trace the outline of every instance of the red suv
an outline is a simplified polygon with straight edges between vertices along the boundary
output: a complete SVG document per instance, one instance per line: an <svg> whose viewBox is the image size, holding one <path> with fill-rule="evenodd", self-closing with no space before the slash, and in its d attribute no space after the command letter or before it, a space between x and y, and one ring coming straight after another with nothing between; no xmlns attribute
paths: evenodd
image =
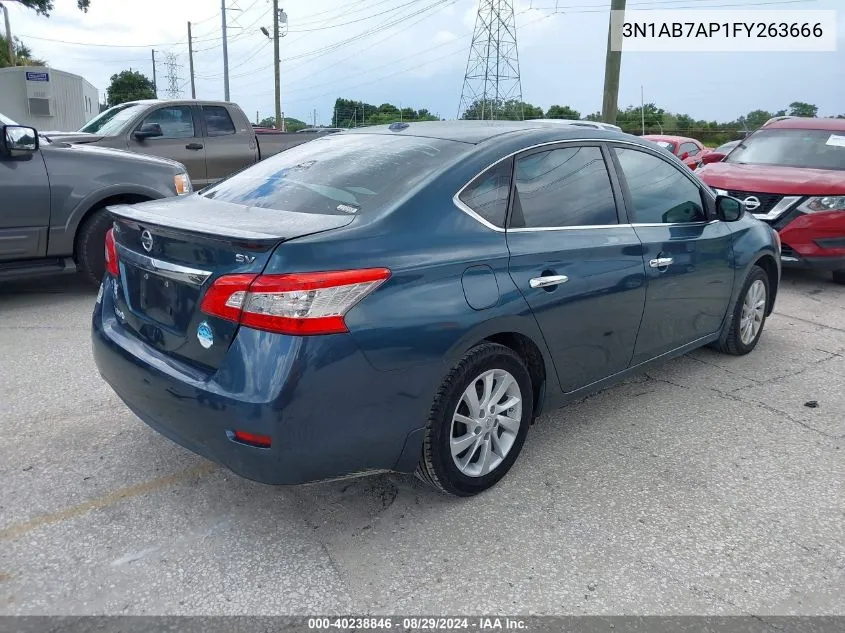
<svg viewBox="0 0 845 633"><path fill-rule="evenodd" d="M744 202L746 210L778 230L782 243L782 261L784 265L832 271L835 282L845 284L845 119L804 118L792 117L770 122L746 138L721 161L708 164L696 172L702 179L720 194L732 196Z"/></svg>

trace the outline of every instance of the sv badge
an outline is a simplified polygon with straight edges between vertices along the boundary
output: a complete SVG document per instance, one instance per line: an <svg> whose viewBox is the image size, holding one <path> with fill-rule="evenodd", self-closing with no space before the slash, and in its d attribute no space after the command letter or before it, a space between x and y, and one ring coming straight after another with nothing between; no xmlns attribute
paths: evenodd
<svg viewBox="0 0 845 633"><path fill-rule="evenodd" d="M239 263L253 263L255 260L255 256L237 253L235 256L235 261Z"/></svg>

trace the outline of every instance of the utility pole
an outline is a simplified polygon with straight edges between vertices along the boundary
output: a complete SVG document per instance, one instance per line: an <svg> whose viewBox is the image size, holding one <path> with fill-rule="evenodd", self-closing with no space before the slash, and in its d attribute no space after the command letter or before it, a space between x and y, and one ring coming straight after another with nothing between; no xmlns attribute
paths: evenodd
<svg viewBox="0 0 845 633"><path fill-rule="evenodd" d="M190 20L187 24L188 32L189 61L190 75L191 91L191 95L192 99L196 99L195 81L193 59L192 41L191 26Z"/></svg>
<svg viewBox="0 0 845 633"><path fill-rule="evenodd" d="M279 22L280 12L278 4L278 0L273 0L273 44L274 66L274 88L276 128L283 131L281 116L280 77L280 39Z"/></svg>
<svg viewBox="0 0 845 633"><path fill-rule="evenodd" d="M611 0L611 12L609 22L605 73L602 112L602 118L605 123L615 124L618 110L618 98L621 62L621 51L612 51L613 11L625 11L626 0Z"/></svg>
<svg viewBox="0 0 845 633"><path fill-rule="evenodd" d="M645 135L645 129L644 106L644 88L641 84L641 113L642 131L642 135Z"/></svg>
<svg viewBox="0 0 845 633"><path fill-rule="evenodd" d="M228 55L227 42L226 0L221 0L222 37L223 67L224 65L224 101L230 101L229 80Z"/></svg>
<svg viewBox="0 0 845 633"><path fill-rule="evenodd" d="M153 48L152 53L152 66L153 76L154 92L156 100L158 98L157 87L156 72L156 68L155 51Z"/></svg>
<svg viewBox="0 0 845 633"><path fill-rule="evenodd" d="M0 9L2 9L4 14L6 36L8 49L8 57L11 68L12 67L16 66L16 62L14 46L11 31L8 10L4 4L0 3Z"/></svg>

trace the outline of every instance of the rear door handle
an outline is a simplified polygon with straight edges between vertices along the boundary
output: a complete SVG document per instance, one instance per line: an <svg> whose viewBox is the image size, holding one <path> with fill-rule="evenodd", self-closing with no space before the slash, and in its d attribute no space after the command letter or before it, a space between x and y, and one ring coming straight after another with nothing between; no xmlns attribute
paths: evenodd
<svg viewBox="0 0 845 633"><path fill-rule="evenodd" d="M658 268L667 267L674 262L673 258L669 257L660 257L662 258L651 259L649 262L649 266L653 268Z"/></svg>
<svg viewBox="0 0 845 633"><path fill-rule="evenodd" d="M547 276L543 276L530 279L529 284L531 288L541 288L559 285L568 281L568 277L564 275L549 275Z"/></svg>
<svg viewBox="0 0 845 633"><path fill-rule="evenodd" d="M190 143L185 146L186 149L191 150L199 150L203 149L203 144L199 143Z"/></svg>

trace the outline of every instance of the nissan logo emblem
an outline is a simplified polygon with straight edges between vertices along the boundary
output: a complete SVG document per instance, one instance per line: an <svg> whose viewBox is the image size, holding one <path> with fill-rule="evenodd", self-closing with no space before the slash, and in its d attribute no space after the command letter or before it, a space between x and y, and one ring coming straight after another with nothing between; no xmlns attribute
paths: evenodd
<svg viewBox="0 0 845 633"><path fill-rule="evenodd" d="M756 196L750 196L746 198L745 197L744 202L745 208L749 211L753 211L761 206L761 202Z"/></svg>
<svg viewBox="0 0 845 633"><path fill-rule="evenodd" d="M149 230L143 230L141 234L140 241L141 245L146 252L151 252L153 247L153 237Z"/></svg>

